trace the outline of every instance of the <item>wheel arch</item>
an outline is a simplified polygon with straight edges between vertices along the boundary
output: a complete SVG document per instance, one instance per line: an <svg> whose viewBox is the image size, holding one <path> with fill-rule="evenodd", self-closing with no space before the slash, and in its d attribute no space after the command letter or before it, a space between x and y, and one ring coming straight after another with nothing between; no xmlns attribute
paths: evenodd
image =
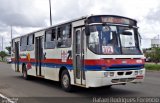
<svg viewBox="0 0 160 103"><path fill-rule="evenodd" d="M59 71L59 81L60 83L62 72L65 70L67 70L69 74L69 78L70 76L70 74L68 70L65 66L62 66ZM71 78L70 79L71 81Z"/></svg>
<svg viewBox="0 0 160 103"><path fill-rule="evenodd" d="M66 92L70 92L74 90L74 88L72 83L73 79L72 81L73 78L71 78L72 76L72 74L70 70L69 70L64 66L62 66L59 71L59 81L62 87ZM65 83L65 82L63 78L65 77L64 76L66 76L67 73L69 80L68 84L69 83L66 88ZM63 77L61 76L63 75ZM63 71L64 71L64 72L63 73Z"/></svg>

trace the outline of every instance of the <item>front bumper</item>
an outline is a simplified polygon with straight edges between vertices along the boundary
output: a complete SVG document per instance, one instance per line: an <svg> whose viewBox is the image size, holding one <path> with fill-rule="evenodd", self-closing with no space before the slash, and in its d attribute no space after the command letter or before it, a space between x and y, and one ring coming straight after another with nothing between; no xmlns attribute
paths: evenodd
<svg viewBox="0 0 160 103"><path fill-rule="evenodd" d="M138 83L143 82L145 75L145 68L138 70L131 70L115 71L86 71L86 87L98 87L110 85L124 84L129 83Z"/></svg>

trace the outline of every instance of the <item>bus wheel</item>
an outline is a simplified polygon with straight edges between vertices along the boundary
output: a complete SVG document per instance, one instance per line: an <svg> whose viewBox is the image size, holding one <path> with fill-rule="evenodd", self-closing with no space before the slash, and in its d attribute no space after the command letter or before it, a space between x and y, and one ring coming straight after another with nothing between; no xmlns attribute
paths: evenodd
<svg viewBox="0 0 160 103"><path fill-rule="evenodd" d="M62 71L61 80L61 85L64 91L65 90L67 92L73 91L72 90L72 86L70 82L70 78L69 74L67 70L63 70L65 71Z"/></svg>
<svg viewBox="0 0 160 103"><path fill-rule="evenodd" d="M113 85L109 85L104 87L107 89L110 89L112 86Z"/></svg>
<svg viewBox="0 0 160 103"><path fill-rule="evenodd" d="M23 69L23 78L27 80L29 79L27 72L26 66L24 64Z"/></svg>

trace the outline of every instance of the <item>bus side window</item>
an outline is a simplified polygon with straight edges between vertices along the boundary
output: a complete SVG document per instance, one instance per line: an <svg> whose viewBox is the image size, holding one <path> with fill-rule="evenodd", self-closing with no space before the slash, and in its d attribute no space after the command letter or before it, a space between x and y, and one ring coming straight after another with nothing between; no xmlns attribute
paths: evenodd
<svg viewBox="0 0 160 103"><path fill-rule="evenodd" d="M34 50L34 44L33 46L34 42L34 34L30 34L29 36L28 34L27 45L27 50L30 51Z"/></svg>
<svg viewBox="0 0 160 103"><path fill-rule="evenodd" d="M52 29L50 29L46 30L45 34L45 38L44 47L46 49L54 49L56 46L56 29L54 28Z"/></svg>
<svg viewBox="0 0 160 103"><path fill-rule="evenodd" d="M20 51L26 51L27 49L27 36L23 36L22 38L21 36L20 47Z"/></svg>
<svg viewBox="0 0 160 103"><path fill-rule="evenodd" d="M58 36L57 40L58 42L57 47L62 48L66 48L71 46L71 25L69 24L65 25L64 25L58 28Z"/></svg>

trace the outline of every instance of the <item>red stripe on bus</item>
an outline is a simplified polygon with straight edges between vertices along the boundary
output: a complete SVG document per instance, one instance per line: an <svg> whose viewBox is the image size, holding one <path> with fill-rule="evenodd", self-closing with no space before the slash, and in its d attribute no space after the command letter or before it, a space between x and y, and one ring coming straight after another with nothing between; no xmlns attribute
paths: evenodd
<svg viewBox="0 0 160 103"><path fill-rule="evenodd" d="M99 59L95 60L93 59L91 60L86 60L84 61L86 65L105 65L109 66L113 65L128 64L144 64L144 60L142 59ZM67 62L62 62L62 59L46 59L41 61L43 62L41 63L49 63L64 64L73 64L73 63L72 59L67 60ZM21 62L32 62L36 62L36 60L32 58L31 57L30 61L29 60L25 58L21 58L20 61ZM16 59L12 58L13 61L16 61L14 60ZM143 62L138 62L140 60Z"/></svg>

